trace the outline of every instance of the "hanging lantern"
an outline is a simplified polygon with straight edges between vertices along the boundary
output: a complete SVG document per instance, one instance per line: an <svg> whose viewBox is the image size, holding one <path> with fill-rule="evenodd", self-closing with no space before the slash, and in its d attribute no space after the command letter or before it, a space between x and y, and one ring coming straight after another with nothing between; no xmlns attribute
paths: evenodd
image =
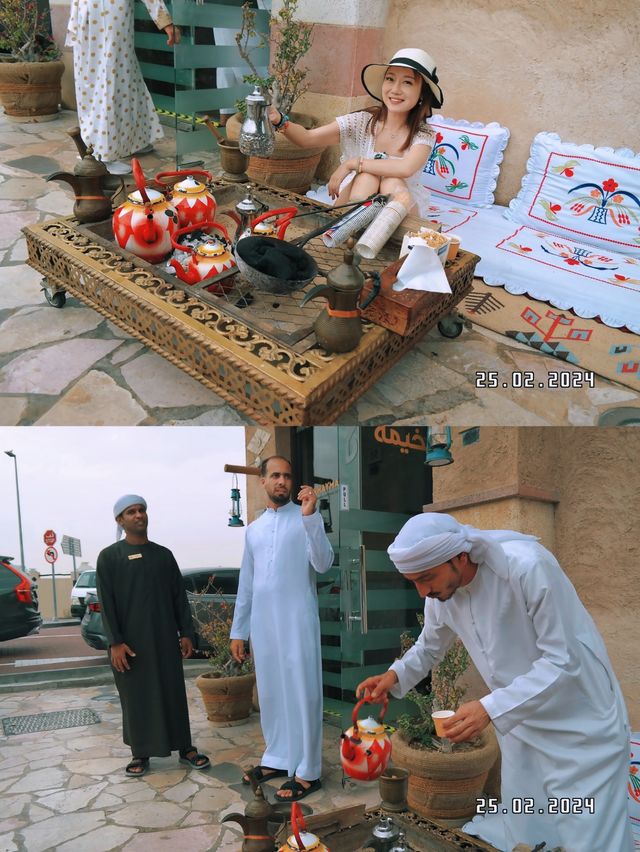
<svg viewBox="0 0 640 852"><path fill-rule="evenodd" d="M237 475L234 474L232 482L231 495L231 508L229 512L230 518L228 522L228 526L233 527L243 527L244 524L241 518L241 497L238 482Z"/></svg>
<svg viewBox="0 0 640 852"><path fill-rule="evenodd" d="M443 428L433 427L427 427L426 464L430 466L444 466L452 463L453 459L450 452L451 444L451 427L447 426Z"/></svg>

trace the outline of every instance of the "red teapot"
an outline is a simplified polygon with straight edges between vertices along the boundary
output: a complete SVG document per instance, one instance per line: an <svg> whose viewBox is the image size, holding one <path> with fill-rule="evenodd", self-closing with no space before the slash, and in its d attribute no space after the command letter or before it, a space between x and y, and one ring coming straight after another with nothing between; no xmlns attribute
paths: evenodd
<svg viewBox="0 0 640 852"><path fill-rule="evenodd" d="M287 840L284 845L279 848L278 852L301 852L303 850L315 850L315 852L329 852L329 850L317 836L307 831L302 811L298 802L293 802L291 809L291 822L293 833Z"/></svg>
<svg viewBox="0 0 640 852"><path fill-rule="evenodd" d="M122 205L116 209L113 218L113 233L120 247L153 264L161 262L172 250L171 236L178 229L178 218L175 208L160 191L147 189L144 175L138 160L133 158L131 162L133 174L138 189L130 194Z"/></svg>
<svg viewBox="0 0 640 852"><path fill-rule="evenodd" d="M184 177L184 180L174 183L167 193L167 198L176 208L180 229L192 225L202 225L207 222L213 222L215 218L216 204L214 197L205 184L195 179L194 174L204 177L205 181L211 181L212 175L206 170L187 170L187 171L161 172L156 175L156 182L163 186L169 186L165 178Z"/></svg>
<svg viewBox="0 0 640 852"><path fill-rule="evenodd" d="M380 702L372 702L382 704L382 710L377 721L370 716L360 722L357 718L358 711L363 704L372 701L366 696L354 706L352 717L353 727L341 734L340 758L345 774L357 780L370 781L377 779L387 767L391 754L391 741L382 723L388 704L387 698Z"/></svg>
<svg viewBox="0 0 640 852"><path fill-rule="evenodd" d="M179 278L186 283L195 284L236 266L235 260L230 249L230 239L227 231L223 225L210 221L199 224L181 228L172 235L172 244L175 249L184 252L188 252L191 256L186 267L173 257L169 262ZM209 235L200 244L195 247L180 244L176 239L180 236L194 230L208 231ZM206 289L212 292L228 292L233 286L232 277L218 283L214 283ZM218 230L222 234L222 238L218 238L210 233L214 230Z"/></svg>
<svg viewBox="0 0 640 852"><path fill-rule="evenodd" d="M252 219L248 216L238 212L238 208L234 210L226 210L223 212L237 223L235 241L245 236L253 235L264 236L273 236L283 240L288 225L298 212L297 208L289 207L266 211ZM267 221L274 218L273 222Z"/></svg>

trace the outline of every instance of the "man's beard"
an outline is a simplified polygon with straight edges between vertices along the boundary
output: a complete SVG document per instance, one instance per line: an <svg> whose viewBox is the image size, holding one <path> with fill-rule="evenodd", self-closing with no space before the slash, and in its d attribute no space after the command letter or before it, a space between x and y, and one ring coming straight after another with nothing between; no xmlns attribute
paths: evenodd
<svg viewBox="0 0 640 852"><path fill-rule="evenodd" d="M274 503L281 506L287 504L290 499L290 493L285 494L274 494L270 497Z"/></svg>

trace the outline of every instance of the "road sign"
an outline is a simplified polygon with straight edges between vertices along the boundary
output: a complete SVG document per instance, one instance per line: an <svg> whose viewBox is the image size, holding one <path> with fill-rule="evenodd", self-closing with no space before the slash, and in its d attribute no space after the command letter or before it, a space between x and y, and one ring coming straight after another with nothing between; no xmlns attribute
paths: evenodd
<svg viewBox="0 0 640 852"><path fill-rule="evenodd" d="M46 561L50 564L55 563L58 558L58 553L55 547L50 546L45 549L44 556Z"/></svg>
<svg viewBox="0 0 640 852"><path fill-rule="evenodd" d="M63 535L61 544L63 553L74 556L80 557L82 556L81 547L81 543L79 539L65 535Z"/></svg>
<svg viewBox="0 0 640 852"><path fill-rule="evenodd" d="M56 543L57 539L56 533L52 530L47 530L43 536L44 543L49 546L53 546Z"/></svg>

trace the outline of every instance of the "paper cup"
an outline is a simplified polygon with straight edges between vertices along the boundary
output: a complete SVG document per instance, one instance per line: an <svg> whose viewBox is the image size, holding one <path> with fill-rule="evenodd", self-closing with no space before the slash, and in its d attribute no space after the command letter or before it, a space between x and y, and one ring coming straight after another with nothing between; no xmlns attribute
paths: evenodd
<svg viewBox="0 0 640 852"><path fill-rule="evenodd" d="M460 247L461 239L458 235L452 234L447 235L449 242L448 252L447 256L447 260L450 261L454 260L457 256Z"/></svg>
<svg viewBox="0 0 640 852"><path fill-rule="evenodd" d="M435 725L436 735L440 737L448 737L443 727L443 722L455 715L455 711L447 710L436 711L431 714Z"/></svg>

